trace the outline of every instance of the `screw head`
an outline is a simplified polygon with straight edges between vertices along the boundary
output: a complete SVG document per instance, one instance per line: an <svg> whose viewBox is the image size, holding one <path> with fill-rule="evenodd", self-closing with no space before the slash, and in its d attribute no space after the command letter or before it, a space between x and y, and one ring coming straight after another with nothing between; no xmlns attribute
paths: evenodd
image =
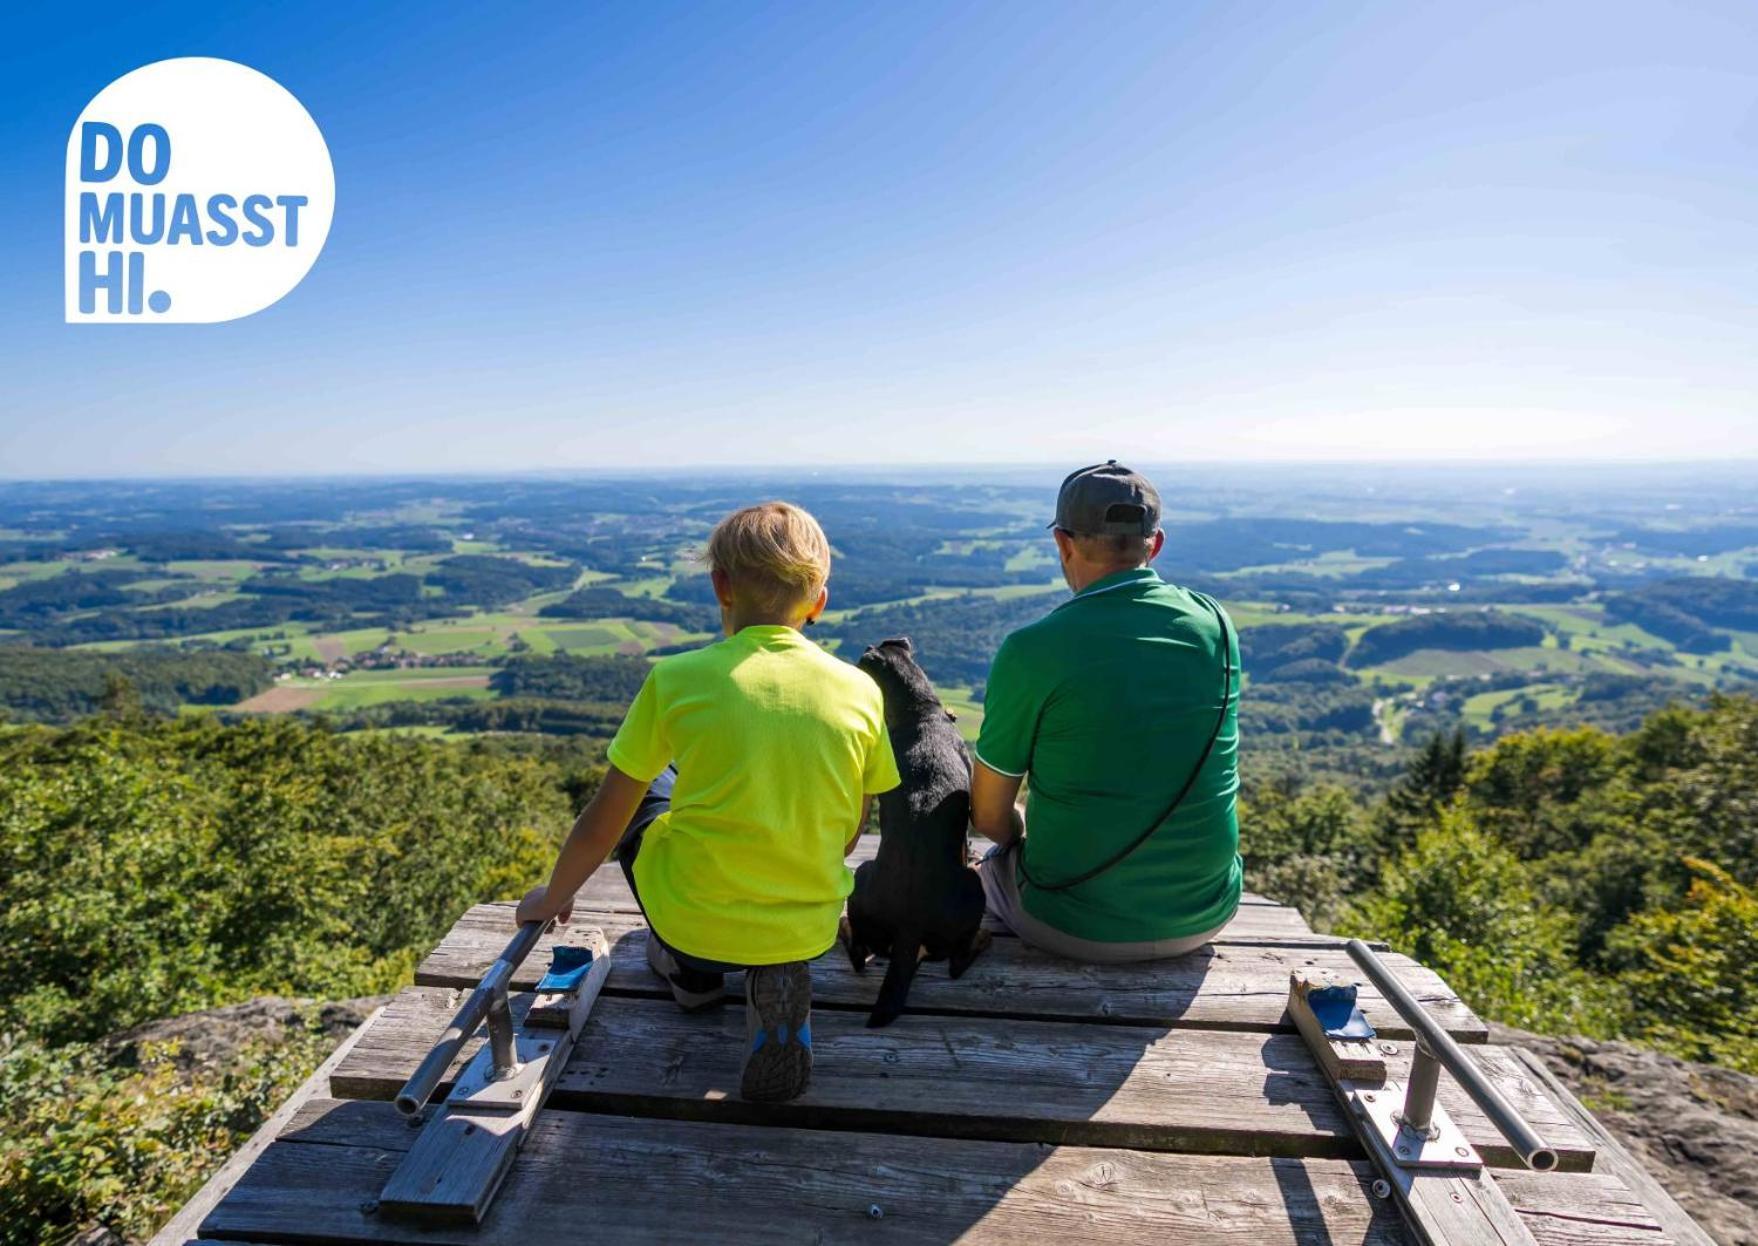
<svg viewBox="0 0 1758 1246"><path fill-rule="evenodd" d="M1376 1198L1385 1199L1390 1196L1391 1190L1389 1183L1383 1179L1375 1179L1371 1187L1372 1192Z"/></svg>
<svg viewBox="0 0 1758 1246"><path fill-rule="evenodd" d="M378 1211L379 1207L378 1201L374 1199L369 1199L362 1202L359 1206L360 1212L365 1215L373 1215Z"/></svg>
<svg viewBox="0 0 1758 1246"><path fill-rule="evenodd" d="M1462 1158L1468 1157L1470 1153L1469 1148L1463 1145L1455 1146L1456 1154Z"/></svg>
<svg viewBox="0 0 1758 1246"><path fill-rule="evenodd" d="M870 1205L867 1211L868 1218L876 1220L882 1219L884 1215L884 1211L882 1207L876 1203Z"/></svg>
<svg viewBox="0 0 1758 1246"><path fill-rule="evenodd" d="M1370 1103L1375 1102L1375 1095L1372 1093L1364 1093L1363 1100Z"/></svg>
<svg viewBox="0 0 1758 1246"><path fill-rule="evenodd" d="M1399 1143L1396 1148L1397 1154L1401 1156L1408 1156L1412 1150L1407 1143Z"/></svg>
<svg viewBox="0 0 1758 1246"><path fill-rule="evenodd" d="M1379 1046L1381 1053L1388 1056L1397 1055L1398 1049L1394 1043L1386 1042L1382 1042Z"/></svg>

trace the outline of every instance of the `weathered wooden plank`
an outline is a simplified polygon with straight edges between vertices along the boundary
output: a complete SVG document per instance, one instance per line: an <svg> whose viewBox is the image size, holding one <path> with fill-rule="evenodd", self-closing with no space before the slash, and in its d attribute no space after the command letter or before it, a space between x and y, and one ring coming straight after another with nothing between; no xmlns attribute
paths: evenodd
<svg viewBox="0 0 1758 1246"><path fill-rule="evenodd" d="M1570 1246L1674 1246L1675 1240L1632 1190L1614 1174L1602 1172L1576 1174L1536 1173L1521 1169L1498 1169L1493 1175L1496 1185L1518 1213L1540 1246L1566 1241Z"/></svg>
<svg viewBox="0 0 1758 1246"><path fill-rule="evenodd" d="M753 1106L734 1099L745 1032L742 1008L691 1017L668 1002L623 997L602 1000L551 1096L551 1107L722 1121L764 1121L813 1127L1259 1155L1361 1156L1347 1122L1299 1038L1290 1035L909 1015L884 1030L867 1030L861 1013L821 1011L814 1019L816 1057L811 1090L793 1104ZM450 989L406 989L330 1080L337 1097L384 1098L394 1095L442 1029L454 1006ZM1498 1085L1558 1150L1564 1167L1586 1170L1594 1150L1580 1129L1498 1048L1473 1049ZM1474 1104L1447 1080L1440 1099L1493 1164L1516 1159ZM1404 1075L1410 1044L1386 1059L1395 1077Z"/></svg>
<svg viewBox="0 0 1758 1246"><path fill-rule="evenodd" d="M1095 966L1061 960L1013 939L997 940L958 982L948 979L942 966L928 965L916 978L909 1001L912 1012L1091 1020L1127 1024L1156 1024L1216 1029L1293 1030L1285 1012L1290 970L1305 967L1353 977L1355 970L1341 946L1243 946L1216 944L1177 959L1145 965ZM511 926L510 905L490 904L473 907L415 971L418 985L463 986L475 983L504 945ZM609 991L655 996L664 992L644 964L646 929L637 915L579 912L574 921L603 927L614 947ZM1433 1016L1462 1042L1483 1042L1487 1037L1486 1025L1430 970L1390 952L1384 958ZM835 951L813 963L814 999L818 1007L869 1009L878 991L879 973L856 975ZM1371 986L1363 984L1359 998L1364 1012L1382 1035L1393 1038L1411 1038L1409 1029ZM514 977L515 988L529 989L539 976L551 935ZM729 993L742 993L742 979L729 980Z"/></svg>
<svg viewBox="0 0 1758 1246"><path fill-rule="evenodd" d="M345 1118L332 1129L319 1109L275 1144L202 1225L202 1237L277 1242L450 1243L489 1246L544 1240L576 1240L588 1224L618 1243L700 1241L761 1244L802 1241L1015 1243L1196 1241L1264 1246L1328 1241L1393 1246L1405 1240L1387 1206L1364 1192L1370 1173L1348 1162L1174 1154L648 1120L565 1112L544 1112L496 1202L479 1228L410 1228L367 1208L410 1136L384 1104L338 1105Z"/></svg>
<svg viewBox="0 0 1758 1246"><path fill-rule="evenodd" d="M348 1242L510 1245L547 1232L573 1241L587 1224L620 1242L852 1240L993 1242L1094 1240L1343 1243L1383 1246L1407 1241L1387 1202L1374 1199L1366 1188L1376 1174L1366 1162L1198 1156L653 1121L565 1112L546 1112L485 1223L478 1229L408 1229L363 1208L415 1137L386 1103L316 1101L305 1104L263 1161L202 1227L202 1237L269 1244ZM1534 1174L1509 1170L1495 1178L1542 1246L1666 1246L1667 1240L1620 1182L1604 1174Z"/></svg>

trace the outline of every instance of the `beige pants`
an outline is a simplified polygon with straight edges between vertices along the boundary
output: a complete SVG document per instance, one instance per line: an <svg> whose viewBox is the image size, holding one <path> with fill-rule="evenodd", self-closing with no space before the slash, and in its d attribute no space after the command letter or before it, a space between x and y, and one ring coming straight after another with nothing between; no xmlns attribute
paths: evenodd
<svg viewBox="0 0 1758 1246"><path fill-rule="evenodd" d="M1024 910L1016 878L1018 840L1009 847L993 847L978 866L988 911L1023 941L1053 954L1088 963L1125 963L1183 956L1210 942L1232 920L1231 916L1215 928L1196 934L1175 939L1123 942L1096 941L1075 936L1052 927Z"/></svg>

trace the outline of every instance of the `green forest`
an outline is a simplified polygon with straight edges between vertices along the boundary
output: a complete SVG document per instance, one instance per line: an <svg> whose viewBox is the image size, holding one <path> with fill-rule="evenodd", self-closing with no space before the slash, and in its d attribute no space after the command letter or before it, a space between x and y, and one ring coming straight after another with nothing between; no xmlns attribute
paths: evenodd
<svg viewBox="0 0 1758 1246"><path fill-rule="evenodd" d="M1248 788L1240 819L1248 882L1261 892L1299 906L1315 927L1381 940L1437 970L1473 1006L1490 1018L1541 1032L1636 1040L1682 1057L1758 1073L1758 736L1758 700L1717 696L1704 708L1667 707L1621 738L1590 726L1509 734L1483 750L1469 751L1461 732L1434 736L1382 798L1368 805L1346 787L1280 779Z"/></svg>
<svg viewBox="0 0 1758 1246"><path fill-rule="evenodd" d="M323 1056L317 1039L265 1048L237 1067L179 1076L171 1050L123 1063L105 1037L142 1021L267 994L336 1000L395 989L460 911L482 897L512 895L544 871L554 844L601 774L593 745L528 738L447 743L340 731L292 718L155 720L124 700L75 726L23 728L0 736L0 868L9 882L0 935L0 1232L7 1241L53 1241L97 1216L129 1237L142 1237L179 1205ZM1305 784L1282 767L1248 782L1241 819L1250 886L1300 906L1316 925L1382 939L1436 968L1484 1015L1537 1030L1631 1039L1685 1056L1758 1071L1758 784L1758 700L1720 696L1703 708L1666 708L1622 738L1591 727L1512 734L1473 752L1460 734L1437 735L1377 800L1335 783Z"/></svg>

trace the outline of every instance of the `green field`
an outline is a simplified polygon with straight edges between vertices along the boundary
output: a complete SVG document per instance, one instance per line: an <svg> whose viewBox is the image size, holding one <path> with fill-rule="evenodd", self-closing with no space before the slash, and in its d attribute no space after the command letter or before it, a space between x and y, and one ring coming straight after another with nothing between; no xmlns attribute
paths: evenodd
<svg viewBox="0 0 1758 1246"><path fill-rule="evenodd" d="M633 598L663 597L680 580L701 586L699 552L714 511L693 499L658 504L642 486L626 513L601 496L575 515L566 496L526 506L544 487L523 481L493 504L444 491L305 512L291 530L277 523L214 521L214 560L142 561L197 545L114 545L126 553L94 561L83 554L111 540L104 529L52 561L0 561L0 588L62 575L123 571L147 577L122 586L131 598L199 589L178 602L85 606L71 593L54 621L87 651L110 652L148 645L242 647L268 658L281 675L266 709L358 709L400 700L488 696L485 673L511 655L636 655L713 638L627 617L573 619L541 615L583 585L606 584ZM1547 632L1542 642L1506 650L1423 649L1371 667L1341 666L1359 682L1284 683L1273 702L1328 708L1351 696L1356 718L1371 700L1379 726L1396 738L1404 726L1425 732L1454 719L1486 732L1511 729L1525 716L1566 714L1587 676L1604 673L1640 677L1618 685L1598 685L1582 716L1600 715L1602 697L1653 698L1667 679L1682 689L1738 686L1758 670L1758 633L1716 629L1733 640L1726 653L1687 655L1659 636L1609 616L1604 604L1654 572L1758 579L1758 546L1713 553L1665 553L1698 521L1681 517L1653 547L1625 548L1620 534L1660 510L1652 499L1581 514L1507 493L1456 495L1447 509L1413 483L1394 496L1233 488L1210 508L1186 504L1166 513L1173 545L1159 565L1169 580L1198 575L1190 547L1181 566L1178 524L1238 520L1241 547L1263 561L1209 574L1239 628L1335 626L1353 645L1369 630L1426 611L1497 609L1538 621ZM1066 595L1053 544L1041 530L1043 498L978 483L970 487L968 523L934 496L935 515L912 521L907 508L931 500L907 485L884 498L902 522L890 533L868 487L813 504L837 544L825 623L838 630L862 609L923 606L918 642L929 670L941 646L964 654L944 675L943 697L970 736L982 720L969 683L978 679L969 628L993 629L997 610L959 611L964 598L1004 601L1044 595L1046 607ZM572 566L568 552L584 549L632 575L581 569L571 585L504 601L543 584L537 577L464 565L420 588L424 598L459 612L387 628L338 623L337 593L288 591L312 619L152 640L108 641L107 613L178 612L160 627L173 630L189 611L227 604L231 619L260 617L241 584L265 572L314 583L398 574L424 577L450 556L490 556L544 568ZM1493 556L1461 575L1463 597L1410 588L1394 563L1424 563L1435 575L1496 551L1551 550L1567 561L1556 575L1496 570ZM470 666L327 676L360 654L387 649ZM905 585L907 597L850 608L838 600L841 571ZM971 559L975 580L1024 573L1034 582L983 587L939 586L948 559ZM33 589L0 625L30 635L57 594ZM1555 579L1570 584L1570 604L1489 603ZM403 549L374 548L402 524L425 529ZM100 507L69 511L65 531L77 536ZM32 548L30 539L12 535L7 557ZM261 562L249 555L257 548L295 561ZM1521 685L1490 691L1479 680ZM446 548L422 553L438 534ZM707 490L721 507L724 485ZM1335 643L1321 634L1296 643Z"/></svg>
<svg viewBox="0 0 1758 1246"><path fill-rule="evenodd" d="M984 715L982 705L970 699L974 690L966 686L948 684L938 689L942 702L948 710L957 716L957 726L962 736L968 741L974 743L980 731Z"/></svg>
<svg viewBox="0 0 1758 1246"><path fill-rule="evenodd" d="M1575 694L1569 689L1553 685L1535 684L1519 688L1482 693L1466 698L1460 712L1467 723L1482 730L1490 730L1497 724L1493 714L1497 708L1511 706L1528 697L1537 711L1545 711L1561 709L1575 700Z"/></svg>
<svg viewBox="0 0 1758 1246"><path fill-rule="evenodd" d="M314 697L299 707L322 710L349 710L402 701L429 701L459 698L485 699L492 695L487 686L492 667L460 667L355 672L336 678L283 680L276 688L315 693Z"/></svg>
<svg viewBox="0 0 1758 1246"><path fill-rule="evenodd" d="M1419 650L1389 662L1360 669L1363 675L1381 674L1402 679L1425 681L1446 677L1452 678L1499 674L1511 671L1559 674L1575 674L1597 669L1628 673L1631 668L1614 660L1587 655L1554 647L1532 646L1486 651Z"/></svg>

